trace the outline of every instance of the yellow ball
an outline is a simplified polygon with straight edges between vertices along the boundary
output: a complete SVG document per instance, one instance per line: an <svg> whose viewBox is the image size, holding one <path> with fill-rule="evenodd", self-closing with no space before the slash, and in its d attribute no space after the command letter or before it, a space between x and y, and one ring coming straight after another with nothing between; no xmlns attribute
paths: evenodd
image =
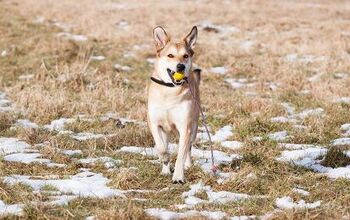
<svg viewBox="0 0 350 220"><path fill-rule="evenodd" d="M181 81L180 80L184 79L185 75L185 74L180 72L176 72L173 74L173 78L177 81Z"/></svg>

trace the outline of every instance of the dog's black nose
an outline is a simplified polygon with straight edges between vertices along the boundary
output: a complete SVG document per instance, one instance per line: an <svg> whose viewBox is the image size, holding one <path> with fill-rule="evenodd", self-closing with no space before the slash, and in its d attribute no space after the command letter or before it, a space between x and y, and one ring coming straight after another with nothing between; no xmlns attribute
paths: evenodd
<svg viewBox="0 0 350 220"><path fill-rule="evenodd" d="M177 64L177 72L181 72L185 70L185 65L183 64L179 64L181 63Z"/></svg>

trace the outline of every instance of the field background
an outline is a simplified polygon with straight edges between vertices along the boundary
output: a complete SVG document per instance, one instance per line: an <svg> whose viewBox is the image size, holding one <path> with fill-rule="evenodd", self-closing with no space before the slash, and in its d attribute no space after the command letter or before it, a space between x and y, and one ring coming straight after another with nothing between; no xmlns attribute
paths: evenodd
<svg viewBox="0 0 350 220"><path fill-rule="evenodd" d="M57 175L62 178L77 174L84 165L77 163L77 159L106 156L123 161L114 171L108 171L100 162L89 166L92 172L101 173L111 181L107 184L110 188L119 190L139 189L152 191L129 193L125 198L117 197L104 198L80 197L70 201L65 205L52 205L45 203L49 197L43 192L37 192L23 184L12 185L0 180L0 199L7 204L24 204L21 218L59 219L64 218L83 219L92 215L99 219L139 219L154 218L144 212L149 208L161 208L181 212L173 205L183 203L182 193L189 190L191 185L201 181L216 191L225 191L264 196L255 199L218 204L200 204L191 209L226 212L228 216L262 216L273 219L350 219L350 190L349 177L333 179L319 173L276 160L283 150L277 141L265 137L272 132L287 131L289 136L288 143L320 145L329 149L331 141L342 136L341 125L350 123L350 70L350 1L237 1L233 0L211 1L142 1L84 0L78 1L60 0L0 0L0 90L10 102L11 110L0 111L0 137L12 137L24 141L40 152L41 156L61 164L67 164L64 168L47 166L41 163L10 162L2 158L0 162L0 178L16 175L27 175L43 179L50 175ZM240 154L244 159L220 166L223 171L235 173L234 177L219 185L215 178L195 166L186 172L187 183L183 185L172 185L170 177L160 176L160 165L152 163L149 157L135 154L117 152L123 146L152 147L153 141L146 125L147 86L153 66L151 62L155 54L151 30L158 25L163 26L175 41L189 32L193 25L199 25L199 36L195 51L194 63L202 69L201 100L208 118L208 123L213 133L223 127L230 125L234 134L227 139L243 142L244 146L236 150L223 148L218 142L214 148L230 154ZM79 141L67 135L41 128L56 119L75 117L82 114L94 121L77 120L64 126L74 132L103 133L103 138ZM295 112L321 108L323 114L310 114L297 123L305 127L301 130L291 123L272 122L271 118L290 114L281 103L288 103L295 108ZM312 209L284 209L276 211L276 198L290 196L296 201L303 199L307 202L322 201L319 207ZM336 167L350 167L349 157L338 155L339 151L350 152L349 144L343 144L336 152L326 165ZM27 119L37 124L39 128L13 127L18 119ZM110 112L122 118L132 119L137 122L124 124L120 119L97 120ZM82 150L81 156L73 157L59 153L59 149ZM310 192L310 196L304 196L292 191L297 186ZM216 73L212 67L223 67L224 74ZM235 79L241 79L234 87L228 83ZM198 148L206 150L207 144L198 143ZM264 137L262 141L251 141L256 136ZM41 143L46 143L45 147L34 147ZM98 60L97 56L104 56L104 60ZM171 188L161 192L166 186Z"/></svg>

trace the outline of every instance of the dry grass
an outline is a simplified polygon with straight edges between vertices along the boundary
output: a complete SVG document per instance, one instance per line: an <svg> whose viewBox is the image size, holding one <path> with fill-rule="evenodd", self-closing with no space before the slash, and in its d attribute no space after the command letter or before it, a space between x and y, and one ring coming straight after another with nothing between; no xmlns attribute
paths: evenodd
<svg viewBox="0 0 350 220"><path fill-rule="evenodd" d="M40 150L44 157L59 163L67 163L67 168L49 168L45 165L12 163L0 159L0 177L16 174L45 176L54 173L62 177L76 173L81 165L74 162L74 158L60 154L57 149L79 149L83 151L82 157L109 156L123 161L117 171L109 172L99 163L91 167L92 171L101 172L111 180L110 187L118 189L151 189L159 192L129 195L127 199L114 198L106 199L82 198L74 200L67 206L47 206L31 203L45 201L47 197L35 194L27 187L21 185L9 186L0 181L0 199L8 203L26 203L24 219L82 219L91 215L104 219L147 219L143 208L160 207L175 210L174 205L183 203L181 193L200 180L215 189L267 196L264 198L218 205L210 204L198 205L196 209L222 210L232 215L262 215L275 209L275 198L287 195L308 201L322 200L321 207L311 210L295 210L278 213L276 219L347 219L350 215L349 181L344 179L332 180L303 168L294 167L274 160L281 152L274 141L251 142L250 137L264 136L272 132L286 130L293 136L290 142L328 145L330 141L340 136L340 125L350 122L350 104L333 104L335 98L350 96L350 78L338 79L334 74L338 72L350 72L350 37L344 33L350 25L350 4L346 1L281 1L277 0L261 1L198 1L130 1L126 2L110 0L99 1L85 0L81 1L1 0L0 5L0 52L6 48L8 55L0 58L0 87L23 113L0 113L0 136L18 137L33 145L48 141L50 146ZM108 112L116 112L122 117L126 117L146 122L146 86L153 67L145 60L155 56L150 30L157 25L163 25L175 39L188 32L192 25L200 23L205 20L218 24L237 26L241 31L224 37L212 29L200 29L194 62L204 68L201 87L202 102L211 128L215 130L227 124L236 127L233 139L245 142L244 148L236 151L244 157L220 168L226 171L234 171L238 176L223 184L217 184L214 178L204 173L196 165L186 172L188 183L183 186L173 186L169 177L161 176L159 165L150 163L147 156L115 153L121 146L153 146L153 141L147 127L131 124L123 126L116 120L86 122L81 120L66 127L75 132L91 132L119 135L98 140L79 142L66 135L40 130L9 129L17 118L27 118L42 125L61 117L73 117L79 114L86 114L96 119ZM311 116L303 120L302 124L309 127L304 131L297 130L288 124L272 123L269 118L287 114L280 102L289 102L295 106L297 112L305 109L321 107L325 110L325 117ZM224 80L224 76L208 73L207 68L224 65L228 70L227 77L246 77L255 82L256 86L250 89L232 89ZM62 28L55 26L55 21L66 25L69 32L88 36L88 42L77 42L57 37L57 33L62 32ZM323 163L334 167L350 163L348 159L332 147ZM292 53L325 58L318 61L308 63L286 62L285 56ZM312 193L306 198L291 192L295 186L301 186ZM117 63L133 67L131 72L117 71L112 67ZM268 81L281 84L274 92L265 86ZM106 56L105 60L97 62L88 58L93 54ZM248 40L254 43L250 50L242 48L241 43ZM34 74L34 78L29 80L18 80L21 74ZM322 73L318 81L311 82L307 79L315 73ZM125 29L115 24L124 20L131 25ZM42 24L33 22L39 16L46 18ZM133 45L146 45L144 49L134 50ZM133 197L149 199L143 202L133 201ZM245 91L254 91L257 96L247 96ZM124 57L130 51L135 53L135 57ZM168 186L172 189L162 192L158 191ZM137 167L136 171L127 170L128 167ZM199 193L198 197L205 198L205 193ZM257 178L246 178L253 173Z"/></svg>

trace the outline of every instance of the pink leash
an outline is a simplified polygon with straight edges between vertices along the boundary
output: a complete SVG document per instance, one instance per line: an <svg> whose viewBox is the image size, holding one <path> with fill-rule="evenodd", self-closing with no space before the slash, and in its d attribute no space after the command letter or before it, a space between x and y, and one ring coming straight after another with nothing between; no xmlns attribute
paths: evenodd
<svg viewBox="0 0 350 220"><path fill-rule="evenodd" d="M215 165L214 159L213 146L213 145L209 131L207 126L206 119L200 104L197 99L195 99L193 92L187 78L183 79L186 81L189 87L190 92L193 100L194 100L200 111L201 116L202 118L203 124L208 135L210 147L211 155L211 160L212 166L211 170L215 176L218 169Z"/></svg>

